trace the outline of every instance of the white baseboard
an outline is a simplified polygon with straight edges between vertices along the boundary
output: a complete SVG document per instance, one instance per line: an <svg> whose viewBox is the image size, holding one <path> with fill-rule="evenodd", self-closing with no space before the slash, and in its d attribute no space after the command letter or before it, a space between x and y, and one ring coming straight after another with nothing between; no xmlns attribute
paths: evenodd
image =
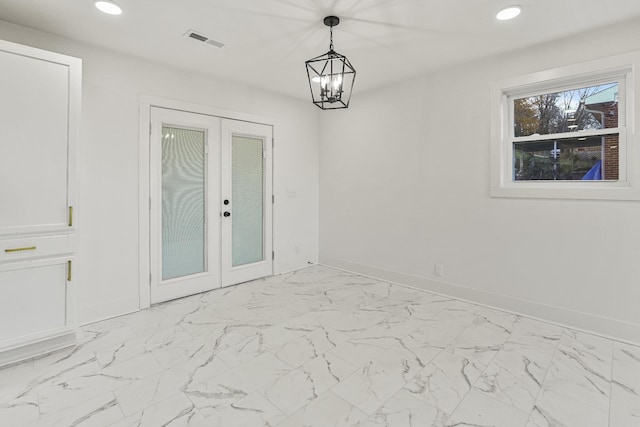
<svg viewBox="0 0 640 427"><path fill-rule="evenodd" d="M640 324L633 323L537 302L489 292L464 286L388 270L366 265L320 256L320 264L330 267L396 284L415 288L447 296L531 318L625 342L636 345L640 345Z"/></svg>
<svg viewBox="0 0 640 427"><path fill-rule="evenodd" d="M71 329L40 338L4 349L0 353L0 367L33 358L62 349L76 345L76 331Z"/></svg>
<svg viewBox="0 0 640 427"><path fill-rule="evenodd" d="M299 266L289 268L285 270L278 273L274 274L274 276L288 274L297 271L303 270L314 266L318 264L317 262L309 262L305 265Z"/></svg>
<svg viewBox="0 0 640 427"><path fill-rule="evenodd" d="M132 298L110 301L102 304L98 304L88 307L79 308L77 314L77 324L80 326L89 324L126 314L141 310L140 309L140 304L139 297L137 296Z"/></svg>

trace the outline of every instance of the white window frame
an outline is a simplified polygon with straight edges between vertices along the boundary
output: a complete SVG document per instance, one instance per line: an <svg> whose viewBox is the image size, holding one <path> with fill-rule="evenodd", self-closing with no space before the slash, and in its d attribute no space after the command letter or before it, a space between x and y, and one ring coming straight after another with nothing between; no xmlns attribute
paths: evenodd
<svg viewBox="0 0 640 427"><path fill-rule="evenodd" d="M634 89L638 83L638 76L635 70L640 63L640 51L631 53L544 71L491 83L491 108L492 114L491 137L491 197L571 199L640 200L640 150L636 147L634 127L636 93ZM619 177L617 181L515 181L513 177L514 166L513 142L609 135L619 133ZM617 128L601 129L596 130L592 129L546 135L515 137L513 122L513 99L591 86L618 81L619 87L619 122Z"/></svg>

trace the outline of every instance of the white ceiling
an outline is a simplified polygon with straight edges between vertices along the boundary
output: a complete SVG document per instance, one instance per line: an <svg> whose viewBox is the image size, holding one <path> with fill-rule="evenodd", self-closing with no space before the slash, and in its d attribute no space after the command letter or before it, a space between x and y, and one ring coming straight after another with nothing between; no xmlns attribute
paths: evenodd
<svg viewBox="0 0 640 427"><path fill-rule="evenodd" d="M640 0L518 0L524 11L517 19L505 22L496 21L495 14L503 6L513 3L509 0L118 0L124 11L121 16L109 16L98 11L91 0L0 0L0 19L147 59L302 98L309 97L304 61L327 51L329 32L322 22L323 17L332 14L339 16L342 22L334 31L335 50L348 57L358 71L354 94L454 64L555 39L640 16ZM181 36L190 28L228 44L222 50Z"/></svg>

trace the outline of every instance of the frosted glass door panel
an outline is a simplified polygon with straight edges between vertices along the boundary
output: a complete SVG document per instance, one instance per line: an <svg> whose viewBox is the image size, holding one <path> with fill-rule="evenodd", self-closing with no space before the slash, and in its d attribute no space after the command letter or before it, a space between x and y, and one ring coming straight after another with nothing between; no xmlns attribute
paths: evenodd
<svg viewBox="0 0 640 427"><path fill-rule="evenodd" d="M2 76L0 80L0 185L0 198L2 205L0 212L0 232L31 232L45 226L67 227L68 189L67 177L68 169L68 157L69 67L65 65L0 51L0 68Z"/></svg>
<svg viewBox="0 0 640 427"><path fill-rule="evenodd" d="M204 272L207 268L206 261L206 176L205 172L206 168L205 148L206 134L205 130L197 130L163 126L162 131L162 279L166 280Z"/></svg>
<svg viewBox="0 0 640 427"><path fill-rule="evenodd" d="M263 146L264 140L260 138L232 135L232 195L233 205L232 228L232 267L258 262L264 260L264 175Z"/></svg>

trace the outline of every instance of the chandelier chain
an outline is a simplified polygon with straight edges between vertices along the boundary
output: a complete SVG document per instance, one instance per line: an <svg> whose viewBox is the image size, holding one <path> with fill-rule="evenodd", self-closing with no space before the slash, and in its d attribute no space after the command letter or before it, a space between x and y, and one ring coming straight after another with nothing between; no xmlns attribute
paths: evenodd
<svg viewBox="0 0 640 427"><path fill-rule="evenodd" d="M334 25L330 26L330 51L332 51L334 50L333 39L333 26Z"/></svg>

